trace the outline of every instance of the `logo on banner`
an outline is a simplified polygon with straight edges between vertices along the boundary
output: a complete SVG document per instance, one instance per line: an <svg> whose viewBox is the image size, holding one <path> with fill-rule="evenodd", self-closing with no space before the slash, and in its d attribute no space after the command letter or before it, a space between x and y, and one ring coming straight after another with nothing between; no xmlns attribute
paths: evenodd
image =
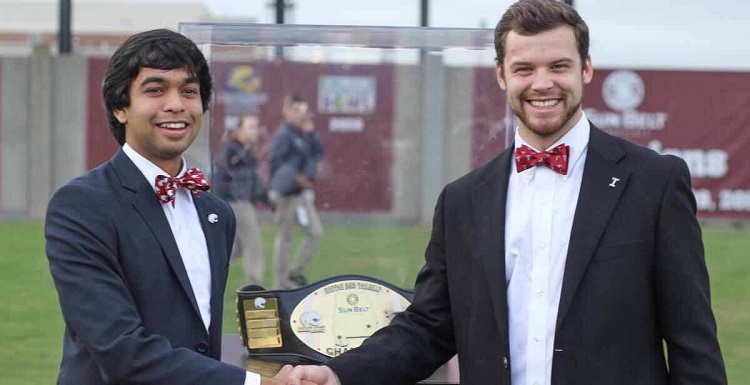
<svg viewBox="0 0 750 385"><path fill-rule="evenodd" d="M351 76L327 75L319 77L318 100L318 112L325 114L370 114L374 113L376 106L376 82L374 77L368 76Z"/></svg>
<svg viewBox="0 0 750 385"><path fill-rule="evenodd" d="M232 113L236 114L248 112L257 112L260 105L265 104L268 99L268 95L262 91L263 79L261 71L256 67L248 65L236 65L228 73L227 78L222 91L219 95L219 100L225 107L227 113Z"/></svg>
<svg viewBox="0 0 750 385"><path fill-rule="evenodd" d="M605 79L602 85L602 98L611 111L602 111L591 108L585 109L587 117L599 128L611 130L663 130L668 119L668 112L644 112L638 111L646 96L646 86L643 80L634 70L618 70L609 74Z"/></svg>
<svg viewBox="0 0 750 385"><path fill-rule="evenodd" d="M240 65L233 68L228 78L227 83L228 89L248 94L252 94L259 90L262 82L262 79L258 71L253 67L248 65Z"/></svg>
<svg viewBox="0 0 750 385"><path fill-rule="evenodd" d="M606 104L610 109L622 112L635 110L643 101L645 94L645 86L643 80L634 71L625 70L614 72L607 77L603 83L602 90L602 95Z"/></svg>

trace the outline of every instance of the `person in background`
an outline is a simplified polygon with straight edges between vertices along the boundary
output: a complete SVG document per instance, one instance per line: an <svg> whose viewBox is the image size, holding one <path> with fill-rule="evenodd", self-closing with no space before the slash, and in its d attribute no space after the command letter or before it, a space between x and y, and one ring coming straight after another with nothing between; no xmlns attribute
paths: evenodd
<svg viewBox="0 0 750 385"><path fill-rule="evenodd" d="M509 7L495 28L496 78L519 122L512 145L491 161L446 186L438 198L424 266L417 276L412 304L357 348L348 351L320 366L299 366L291 373L290 384L304 379L323 384L414 384L430 375L453 355L458 354L461 384L537 385L612 384L624 385L727 384L710 297L709 280L688 167L683 159L658 153L603 132L587 120L581 105L584 87L593 77L588 27L574 8L556 0L520 0Z"/></svg>
<svg viewBox="0 0 750 385"><path fill-rule="evenodd" d="M225 132L226 142L220 152L215 163L215 193L230 204L237 219L237 228L232 255L242 255L246 284L263 286L264 258L258 218L255 207L259 202L271 208L266 188L257 171L258 159L261 155L260 137L261 133L258 115L246 114L241 117L238 124Z"/></svg>
<svg viewBox="0 0 750 385"><path fill-rule="evenodd" d="M319 164L324 159L324 146L314 129L314 125L305 100L297 94L284 97L282 111L284 121L273 136L270 152L270 196L276 207L277 232L274 247L275 275L275 287L285 289L306 285L307 281L304 275L305 268L316 252L323 230L314 202L314 192L313 188L317 175ZM299 225L305 231L305 237L300 247L299 255L293 267L290 267L294 230Z"/></svg>
<svg viewBox="0 0 750 385"><path fill-rule="evenodd" d="M159 385L231 385L284 384L281 380L265 378L236 366L221 362L223 298L235 228L235 218L229 206L209 191L210 186L200 170L188 167L182 155L198 135L212 92L212 82L205 58L193 42L176 32L159 29L132 35L112 55L103 81L103 98L111 132L122 148L108 161L60 188L49 202L45 225L46 250L65 325L61 365L57 381L59 385L111 385L124 384ZM285 376L292 367L287 367L278 376Z"/></svg>

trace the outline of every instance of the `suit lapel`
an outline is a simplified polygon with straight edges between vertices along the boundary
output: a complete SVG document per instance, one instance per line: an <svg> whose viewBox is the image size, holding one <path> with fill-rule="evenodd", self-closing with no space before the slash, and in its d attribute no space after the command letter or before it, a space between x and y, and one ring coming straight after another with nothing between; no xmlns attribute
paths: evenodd
<svg viewBox="0 0 750 385"><path fill-rule="evenodd" d="M221 237L222 231L225 228L221 222L228 219L216 216L215 210L208 199L203 195L198 196L192 195L206 242L211 271L211 297L210 301L212 309L219 309L218 304L214 301L221 301L224 299L219 295L221 287L220 284L221 280L220 273L223 270L218 266L219 248L219 242L227 239ZM209 215L214 216L216 222L211 223L208 220Z"/></svg>
<svg viewBox="0 0 750 385"><path fill-rule="evenodd" d="M508 312L506 283L504 239L506 203L511 154L513 145L498 156L492 163L488 164L484 175L476 186L472 190L472 202L476 233L480 256L484 269L497 325L502 338L508 340Z"/></svg>
<svg viewBox="0 0 750 385"><path fill-rule="evenodd" d="M573 222L564 273L562 289L557 318L557 328L561 324L570 306L581 280L622 193L625 188L631 172L616 163L626 154L616 141L607 134L601 131L592 124L588 149L578 201Z"/></svg>
<svg viewBox="0 0 750 385"><path fill-rule="evenodd" d="M133 206L143 218L158 241L167 260L196 313L200 318L200 311L178 248L169 224L159 201L156 197L153 189L143 175L121 149L113 158L112 163L120 178L124 188L135 192L135 196L132 202Z"/></svg>

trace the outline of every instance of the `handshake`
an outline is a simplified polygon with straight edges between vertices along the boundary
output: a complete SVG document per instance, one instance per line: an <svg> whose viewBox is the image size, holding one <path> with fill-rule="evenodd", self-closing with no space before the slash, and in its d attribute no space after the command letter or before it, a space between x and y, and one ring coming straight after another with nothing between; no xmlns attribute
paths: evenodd
<svg viewBox="0 0 750 385"><path fill-rule="evenodd" d="M286 365L272 378L262 378L261 385L341 385L338 377L329 367L322 365L301 365L294 367L290 365Z"/></svg>

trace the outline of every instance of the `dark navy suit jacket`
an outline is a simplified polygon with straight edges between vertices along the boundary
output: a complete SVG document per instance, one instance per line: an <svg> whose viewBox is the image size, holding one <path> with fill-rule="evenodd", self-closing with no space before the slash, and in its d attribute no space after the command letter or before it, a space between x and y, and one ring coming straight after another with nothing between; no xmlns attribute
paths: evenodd
<svg viewBox="0 0 750 385"><path fill-rule="evenodd" d="M551 375L551 385L605 384L610 385L727 384L726 374L717 338L716 324L710 304L709 283L689 172L685 162L675 156L664 156L607 134L592 126L582 183L571 231L558 314ZM417 277L412 305L393 319L392 324L378 331L361 346L327 362L345 384L412 384L426 377L457 352L461 385L510 384L510 359L504 241L507 189L513 151L511 147L487 164L446 186L437 202L431 238L425 253L426 263ZM663 340L668 348L668 363L663 351Z"/></svg>
<svg viewBox="0 0 750 385"><path fill-rule="evenodd" d="M48 206L45 231L50 269L57 290L65 324L62 361L57 384L83 385L106 384L228 384L239 385L244 383L245 370L220 362L223 299L236 220L228 205L210 193L193 196L207 243L211 270L211 324L208 332L203 324L187 273L165 215L151 185L130 159L120 150L110 161L73 180L55 193ZM216 214L219 222L209 223L208 214Z"/></svg>

